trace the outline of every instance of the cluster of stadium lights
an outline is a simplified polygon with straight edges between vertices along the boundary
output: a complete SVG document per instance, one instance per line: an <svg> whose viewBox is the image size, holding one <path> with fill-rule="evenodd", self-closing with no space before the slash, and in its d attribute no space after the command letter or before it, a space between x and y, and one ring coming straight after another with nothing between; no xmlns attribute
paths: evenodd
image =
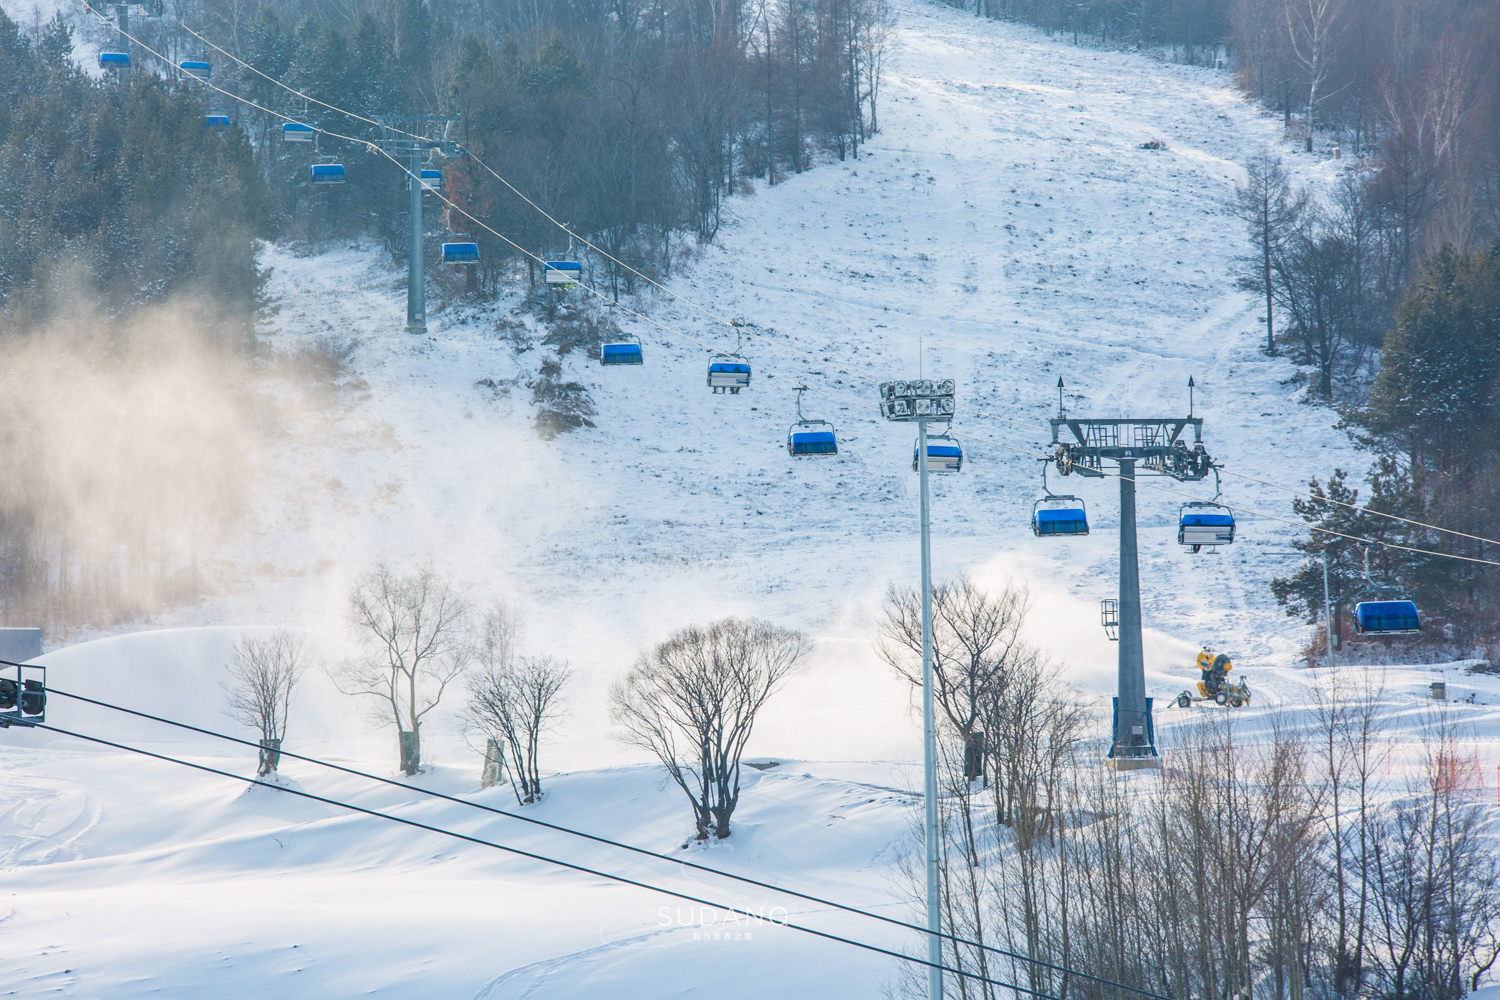
<svg viewBox="0 0 1500 1000"><path fill-rule="evenodd" d="M921 380L885 382L879 385L881 414L888 420L911 421L932 419L941 420L951 420L955 412L954 396L956 387L954 379Z"/></svg>

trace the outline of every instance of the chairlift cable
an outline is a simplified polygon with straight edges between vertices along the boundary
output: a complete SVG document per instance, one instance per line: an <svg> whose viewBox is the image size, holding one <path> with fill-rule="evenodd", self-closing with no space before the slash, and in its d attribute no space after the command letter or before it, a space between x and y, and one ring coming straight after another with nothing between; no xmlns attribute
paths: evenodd
<svg viewBox="0 0 1500 1000"><path fill-rule="evenodd" d="M317 99L282 82L267 74L195 31L174 15L170 15L181 28L201 41L245 68L297 96L331 110L363 122L412 138L423 138L396 128L382 125L377 121ZM83 0L86 7L88 0Z"/></svg>
<svg viewBox="0 0 1500 1000"><path fill-rule="evenodd" d="M502 234L464 210L445 195L435 192L437 198L522 254L542 264L548 263L545 259ZM317 126L309 126L313 131L363 146L389 160L417 183L421 180L414 175L409 167L371 141L348 136ZM723 352L690 335L684 333L626 306L616 303L620 309L667 332L686 339L712 353L719 354ZM262 106L251 100L229 92L211 83L204 83L210 88L238 102L290 123L303 124L290 116ZM151 54L165 61L165 57L122 29L111 20L110 26ZM800 380L792 379L753 363L744 362L748 366L769 376L793 384L800 384ZM876 410L875 406L854 401L819 390L811 390L834 400L867 409ZM581 281L578 285L602 300L613 301L607 294ZM105 17L86 0L81 0L85 7L100 17Z"/></svg>
<svg viewBox="0 0 1500 1000"><path fill-rule="evenodd" d="M628 271L679 301L740 333L743 326L703 306L620 260L573 231L532 200L463 144L458 144L458 148L528 205L561 230L607 260ZM315 98L272 77L198 33L174 16L174 20L187 32L240 65L291 93L331 110L371 125L380 123L351 111ZM844 374L875 384L879 379L843 367L826 359L758 334L746 333L752 337L820 364L826 364ZM1044 430L1040 425L963 408L958 408L963 412ZM393 132L403 135L412 135L392 127Z"/></svg>
<svg viewBox="0 0 1500 1000"><path fill-rule="evenodd" d="M551 865L721 910L752 919L768 919L762 915L660 886L576 864L411 819L289 787L273 785L209 766L41 723L35 723L32 727L231 779L235 781L268 787L277 791L481 846L488 847ZM1044 1000L1058 1000L1048 994L1015 984L1004 982L850 938L783 920L770 919L776 925L949 973L978 982L1026 993Z"/></svg>
<svg viewBox="0 0 1500 1000"><path fill-rule="evenodd" d="M565 225L557 220L461 143L462 151L550 222L606 259L627 270L685 304L738 331L740 325L700 305L614 257L582 237L575 234ZM174 16L178 25L198 39L258 75L296 95L354 119L374 125L379 123L350 111L314 98L272 77L219 46L195 31ZM1437 526L1324 498L1324 502L1366 512L1416 526L1499 546L1500 541ZM842 373L874 383L879 380L847 369L809 353L752 333L750 336L814 361L829 365ZM958 411L982 417L1045 430L1044 426L958 406ZM1228 474L1310 499L1318 499L1296 489L1226 470ZM412 135L397 129L391 130L403 135ZM92 10L87 1L83 0L85 6Z"/></svg>
<svg viewBox="0 0 1500 1000"><path fill-rule="evenodd" d="M1470 534L1414 520L1385 512L1365 508L1326 497L1318 497L1300 490L1259 479L1227 469L1222 469L1224 473L1253 482L1295 494L1318 503L1326 503L1433 530L1493 545L1500 546L1500 541Z"/></svg>
<svg viewBox="0 0 1500 1000"><path fill-rule="evenodd" d="M1500 566L1500 561L1491 560L1421 549L1347 534L1307 524L1302 524L1280 517L1245 508L1224 504L1229 509L1327 535L1357 542L1374 545L1382 545L1388 548L1411 552L1419 555L1432 556L1479 564ZM545 259L541 257L500 233L466 212L443 194L438 193L437 197L451 208L455 209L496 237L514 248L519 252L541 263L546 263ZM386 157L406 174L412 176L411 170L388 152L369 140L352 137L313 125L314 131L363 146ZM706 344L697 338L677 330L626 306L616 303L624 311L650 324L684 339L688 340L713 353L723 354L723 352ZM229 92L208 81L202 81L205 86L236 101L288 122L297 122L293 117L264 107L248 99ZM91 5L88 0L80 0L86 8L103 19L120 34L164 62L171 63L164 56L121 28ZM1039 453L960 433L954 432L955 436L963 437L1016 453L1044 459L1048 457ZM640 276L677 298L736 329L740 329L740 325L726 320L708 311L666 288L644 275ZM763 366L747 362L750 367L769 376L793 385L801 384L801 380L789 378ZM821 390L810 390L833 400L866 409L879 410L876 406L861 403ZM1145 487L1195 500L1194 495L1149 483L1140 483ZM603 300L613 301L610 296L582 282L577 282L581 287ZM324 106L364 121L370 120L316 100ZM976 411L964 410L991 419L1004 420L1009 422L1020 423L997 415L979 413ZM570 237L574 235L563 225L539 208L540 212L552 222L569 233ZM474 159L514 191L514 187L476 158ZM813 355L782 345L777 345L806 357L821 361ZM1384 515L1392 518L1425 527L1431 526L1392 515ZM1100 470L1101 477L1122 478L1119 474ZM517 195L536 207L533 203L517 190ZM856 374L834 365L836 369L851 375ZM579 237L580 241L597 250L591 243ZM1476 536L1464 535L1482 541L1491 541L1487 539L1480 539ZM467 155L473 156L465 147L460 146ZM607 254L598 251L609 260L615 260ZM749 334L757 339L767 339L755 334ZM1297 493L1287 487L1275 487ZM620 264L635 273L640 274L626 265ZM1040 427L1040 425L1026 424L1024 426ZM776 346L775 341L767 341ZM300 92L292 90L302 96Z"/></svg>
<svg viewBox="0 0 1500 1000"><path fill-rule="evenodd" d="M1240 513L1289 525L1301 529L1365 544L1411 552L1419 555L1443 558L1500 567L1500 561L1491 560L1417 548L1359 536L1355 536L1314 525L1294 521L1236 505L1220 503L1219 505ZM1128 477L1101 469L1096 472L1102 478L1132 479L1138 486L1190 499L1198 499L1192 494L1148 482L1141 481L1139 477ZM958 432L953 432L954 436L962 437L1016 453L1048 461L1052 456Z"/></svg>
<svg viewBox="0 0 1500 1000"><path fill-rule="evenodd" d="M845 904L659 853L607 838L410 784L279 748L278 755L317 765L331 770L417 792L421 794L585 839L698 871L718 876L923 933L931 933L927 928ZM252 748L263 749L259 743L103 701L49 687L49 693ZM1170 1000L1161 995L973 941L939 931L939 935L957 944L977 948L1063 973L1131 991L1158 1000ZM25 666L1 658L0 665Z"/></svg>

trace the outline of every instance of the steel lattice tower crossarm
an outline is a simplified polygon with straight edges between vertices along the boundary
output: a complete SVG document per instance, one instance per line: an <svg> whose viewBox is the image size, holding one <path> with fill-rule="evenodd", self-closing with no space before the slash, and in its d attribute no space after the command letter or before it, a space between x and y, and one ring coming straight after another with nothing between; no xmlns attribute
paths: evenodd
<svg viewBox="0 0 1500 1000"><path fill-rule="evenodd" d="M1213 471L1213 461L1202 445L1202 418L1075 418L1063 412L1051 419L1052 453L1049 460L1063 476L1075 473L1093 478L1106 475L1105 462L1116 464L1120 483L1119 615L1118 682L1114 724L1109 759L1117 769L1160 767L1145 686L1140 591L1135 510L1136 476L1143 474L1166 476L1179 481L1200 481ZM1183 437L1191 427L1192 446Z"/></svg>

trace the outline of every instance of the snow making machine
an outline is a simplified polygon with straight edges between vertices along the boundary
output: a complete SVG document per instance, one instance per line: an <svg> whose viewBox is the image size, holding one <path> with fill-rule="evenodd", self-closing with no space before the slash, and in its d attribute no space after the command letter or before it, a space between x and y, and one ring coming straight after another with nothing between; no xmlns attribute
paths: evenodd
<svg viewBox="0 0 1500 1000"><path fill-rule="evenodd" d="M1251 703L1251 692L1242 674L1237 684L1229 680L1229 674L1234 668L1231 658L1225 653L1216 654L1206 645L1198 655L1196 664L1200 671L1201 678L1194 689L1186 689L1176 697L1175 704L1181 708L1188 708L1196 703L1209 702L1227 708L1237 708Z"/></svg>

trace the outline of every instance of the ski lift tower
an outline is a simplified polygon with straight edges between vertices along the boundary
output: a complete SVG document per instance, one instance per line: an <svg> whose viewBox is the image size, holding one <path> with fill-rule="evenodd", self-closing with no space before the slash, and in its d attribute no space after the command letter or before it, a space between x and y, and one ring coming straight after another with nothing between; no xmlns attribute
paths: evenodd
<svg viewBox="0 0 1500 1000"><path fill-rule="evenodd" d="M436 151L448 156L456 154L457 144L449 138L453 125L461 119L457 116L420 116L376 115L382 131L381 147L399 159L404 154L408 161L408 184L410 195L410 231L407 328L409 333L422 334L426 333L423 245L422 199L424 188L421 178L423 158Z"/></svg>
<svg viewBox="0 0 1500 1000"><path fill-rule="evenodd" d="M1160 767L1145 684L1135 509L1136 477L1143 474L1168 477L1182 482L1203 480L1213 470L1213 461L1202 444L1202 419L1191 415L1172 418L1080 418L1067 415L1062 402L1063 379L1058 378L1059 414L1050 420L1052 436L1050 461L1064 477L1074 473L1090 477L1104 477L1106 461L1116 464L1120 485L1120 520L1117 689L1111 746L1108 757L1115 770L1127 770ZM1191 429L1191 446L1184 436Z"/></svg>
<svg viewBox="0 0 1500 1000"><path fill-rule="evenodd" d="M108 5L115 12L116 24L128 50L135 48L130 39L131 29L130 15L133 8L140 10L143 16L157 18L164 16L165 11L164 0L134 0L134 2L109 3ZM137 54L132 52L132 56Z"/></svg>

